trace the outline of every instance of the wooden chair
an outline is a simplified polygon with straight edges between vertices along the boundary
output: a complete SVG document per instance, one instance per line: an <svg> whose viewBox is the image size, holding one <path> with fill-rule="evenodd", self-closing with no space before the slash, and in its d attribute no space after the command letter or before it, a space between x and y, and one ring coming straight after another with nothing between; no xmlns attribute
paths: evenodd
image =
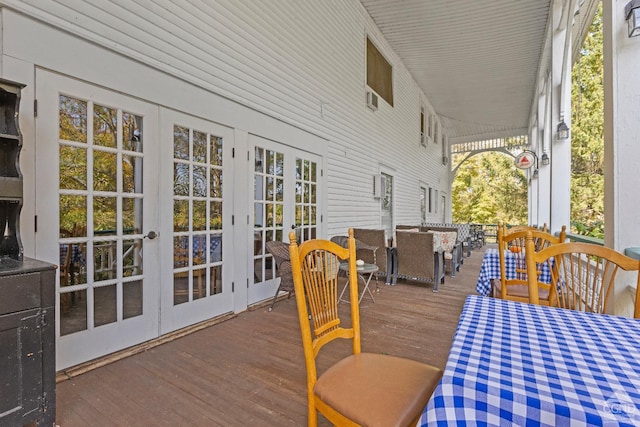
<svg viewBox="0 0 640 427"><path fill-rule="evenodd" d="M640 289L640 261L626 256L610 248L593 244L573 242L552 245L539 251L535 251L535 241L533 235L528 233L526 238L527 260L527 270L531 272L536 271L536 263L548 263L551 267L553 292L551 305L563 308L594 313L607 313L609 301L614 289L616 275L619 269L636 272L636 289ZM529 291L529 301L534 304L541 303L535 276L529 275L528 283ZM637 293L634 317L640 318L640 307Z"/></svg>
<svg viewBox="0 0 640 427"><path fill-rule="evenodd" d="M515 232L532 230L532 231L536 230L540 231L547 232L547 227L545 222L542 227L531 226L527 225L519 225L508 227L505 225L500 225L505 228L504 229L506 233L511 233Z"/></svg>
<svg viewBox="0 0 640 427"><path fill-rule="evenodd" d="M356 247L353 230L349 229L348 249L328 240L309 240L297 246L295 232L290 233L290 253L298 312L307 373L308 411L308 426L317 426L317 410L335 425L400 426L412 426L416 424L441 375L441 369L411 360L383 354L361 352L356 255ZM351 341L351 353L319 374L316 359L323 347L337 339L347 339ZM344 326L341 322L338 304L338 269L340 260L345 260L349 264L350 320Z"/></svg>
<svg viewBox="0 0 640 427"><path fill-rule="evenodd" d="M499 226L497 236L500 265L500 281L494 281L494 287L493 291L494 297L510 300L525 302L529 302L528 278L525 255L526 237L530 232L534 243L534 250L541 250L551 245L562 243L566 240L566 226L563 226L558 237L531 227L523 228L518 231L511 231L503 226ZM541 304L549 305L551 286L547 283L538 281L540 289L539 293ZM507 279L507 256L506 251L511 251L515 266L515 278ZM535 279L538 280L541 272L541 266L536 271Z"/></svg>

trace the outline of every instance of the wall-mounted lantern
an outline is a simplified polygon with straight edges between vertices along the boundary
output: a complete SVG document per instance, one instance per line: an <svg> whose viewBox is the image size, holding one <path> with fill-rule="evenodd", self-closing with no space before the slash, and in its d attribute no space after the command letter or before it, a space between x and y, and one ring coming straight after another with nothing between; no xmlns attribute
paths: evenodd
<svg viewBox="0 0 640 427"><path fill-rule="evenodd" d="M569 138L569 128L566 124L563 117L557 127L557 139L560 140L564 140Z"/></svg>
<svg viewBox="0 0 640 427"><path fill-rule="evenodd" d="M541 157L540 160L543 166L544 164L545 166L550 164L550 159L547 153L545 152L544 152Z"/></svg>
<svg viewBox="0 0 640 427"><path fill-rule="evenodd" d="M628 36L631 37L640 36L640 0L632 0L626 5L625 10L625 19L628 24Z"/></svg>

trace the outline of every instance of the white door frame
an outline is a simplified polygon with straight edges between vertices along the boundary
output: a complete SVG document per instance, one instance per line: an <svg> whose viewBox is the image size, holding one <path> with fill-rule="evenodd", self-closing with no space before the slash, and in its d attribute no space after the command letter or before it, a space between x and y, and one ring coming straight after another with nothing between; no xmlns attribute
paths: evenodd
<svg viewBox="0 0 640 427"><path fill-rule="evenodd" d="M233 154L234 146L234 131L230 128L180 112L161 108L160 113L161 142L160 181L159 211L160 215L160 233L162 240L160 251L161 287L162 291L160 332L162 334L233 311L232 275L234 240L234 232L232 222L232 216L234 212L234 177L235 171ZM199 278L205 282L205 295L201 298L174 305L174 250L173 246L174 230L173 201L174 193L174 139L174 125L188 128L222 138L223 155L222 164L222 215L223 219L222 230L222 263L210 259L204 263L211 269L215 267L221 269L221 292L212 294L211 275ZM196 279L189 273L193 287ZM219 231L213 229L207 233L213 235Z"/></svg>
<svg viewBox="0 0 640 427"><path fill-rule="evenodd" d="M36 68L36 95L39 105L39 114L36 120L36 213L39 224L35 238L36 252L40 259L56 264L60 263L59 231L60 227L59 210L59 95L62 94L106 107L115 108L143 117L143 150L140 159L147 165L143 170L143 229L136 234L126 234L126 239L140 239L144 260L142 274L138 277L142 282L143 297L142 314L123 320L122 309L123 294L121 278L114 282L116 289L117 321L99 326L93 326L93 267L95 263L92 254L93 225L89 219L87 229L87 283L73 286L80 292L86 291L87 301L80 301L86 307L87 329L62 336L60 330L60 276L56 281L57 300L56 304L57 370L62 369L156 337L158 333L158 240L142 239L146 233L157 229L157 180L152 172L158 163L159 140L158 135L158 110L157 106L71 78ZM92 137L92 117L87 120L87 141ZM78 195L93 194L93 187L78 191ZM93 207L87 204L87 219L92 218ZM122 256L116 253L120 266ZM122 240L121 233L113 241ZM76 146L80 148L87 143L80 143Z"/></svg>

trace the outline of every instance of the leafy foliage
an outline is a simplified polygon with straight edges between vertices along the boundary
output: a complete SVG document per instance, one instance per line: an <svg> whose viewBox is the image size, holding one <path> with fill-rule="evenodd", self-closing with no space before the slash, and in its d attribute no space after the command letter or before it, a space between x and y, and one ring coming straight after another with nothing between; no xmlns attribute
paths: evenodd
<svg viewBox="0 0 640 427"><path fill-rule="evenodd" d="M527 223L527 183L524 173L515 167L512 157L501 153L487 152L472 157L466 160L458 170L452 187L453 221L457 222L488 223L493 224L502 222L513 224Z"/></svg>
<svg viewBox="0 0 640 427"><path fill-rule="evenodd" d="M572 165L571 188L571 232L600 238L604 238L604 126L603 53L602 10L601 4L591 26L572 73Z"/></svg>

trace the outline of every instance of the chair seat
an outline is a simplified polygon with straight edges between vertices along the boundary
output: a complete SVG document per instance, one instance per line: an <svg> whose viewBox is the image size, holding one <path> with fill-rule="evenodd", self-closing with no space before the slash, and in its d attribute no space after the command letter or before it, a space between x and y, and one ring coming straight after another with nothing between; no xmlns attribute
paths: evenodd
<svg viewBox="0 0 640 427"><path fill-rule="evenodd" d="M387 355L368 353L361 353L349 356L334 365L319 377L314 389L316 396L346 417L363 426L407 426L418 417L426 405L442 374L441 369L415 361Z"/></svg>
<svg viewBox="0 0 640 427"><path fill-rule="evenodd" d="M508 288L507 297L529 298L529 292L528 285L509 285ZM502 298L501 286L499 280L494 281L494 290L493 290L495 298ZM549 290L544 288L539 288L539 299L547 301L549 300Z"/></svg>

